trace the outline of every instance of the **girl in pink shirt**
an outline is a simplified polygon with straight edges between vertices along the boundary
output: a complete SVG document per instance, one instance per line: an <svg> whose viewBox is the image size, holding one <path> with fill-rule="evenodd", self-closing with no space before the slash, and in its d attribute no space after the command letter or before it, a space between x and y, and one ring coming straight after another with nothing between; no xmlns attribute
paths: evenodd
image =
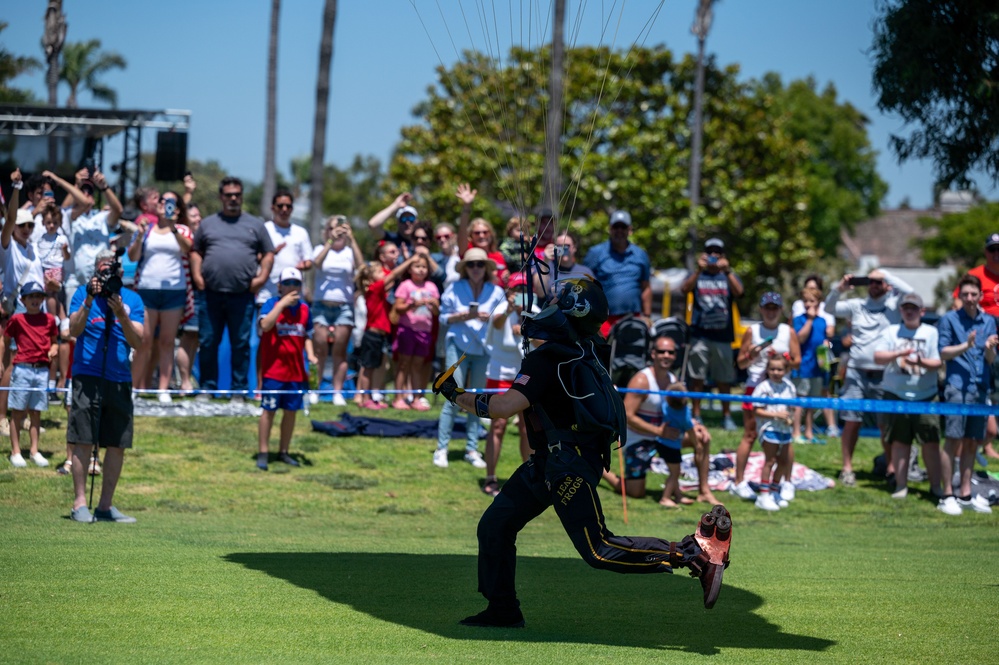
<svg viewBox="0 0 999 665"><path fill-rule="evenodd" d="M440 294L435 284L427 279L430 270L428 258L420 254L414 256L409 268L409 278L402 282L396 290L394 307L400 316L392 351L397 359L396 389L414 391L422 388L420 379L424 362L430 351L433 323L439 312ZM411 409L402 393L398 393L392 407L399 409ZM429 408L414 400L412 408L423 411Z"/></svg>

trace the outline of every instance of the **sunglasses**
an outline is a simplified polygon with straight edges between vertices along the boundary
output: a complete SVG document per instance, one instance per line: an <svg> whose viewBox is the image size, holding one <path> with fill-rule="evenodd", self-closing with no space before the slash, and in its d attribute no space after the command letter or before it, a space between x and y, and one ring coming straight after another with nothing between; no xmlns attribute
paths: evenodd
<svg viewBox="0 0 999 665"><path fill-rule="evenodd" d="M33 222L26 222L24 223L16 225L20 227L25 227L31 229L35 228L35 223Z"/></svg>
<svg viewBox="0 0 999 665"><path fill-rule="evenodd" d="M987 253L988 252L995 253L999 253L999 245L993 245L995 246L990 246L986 248Z"/></svg>
<svg viewBox="0 0 999 665"><path fill-rule="evenodd" d="M471 261L464 264L469 268L484 268L486 264L484 261Z"/></svg>
<svg viewBox="0 0 999 665"><path fill-rule="evenodd" d="M302 282L298 280L284 280L280 282L282 286L291 287L298 287L302 285Z"/></svg>
<svg viewBox="0 0 999 665"><path fill-rule="evenodd" d="M230 192L228 193L224 193L223 192L222 197L227 198L241 198L242 196L242 192Z"/></svg>
<svg viewBox="0 0 999 665"><path fill-rule="evenodd" d="M884 284L886 280L880 279L873 278L869 279L869 284Z"/></svg>
<svg viewBox="0 0 999 665"><path fill-rule="evenodd" d="M289 204L281 203L279 204L274 204L273 207L277 209L285 210L289 210L293 209L293 204Z"/></svg>
<svg viewBox="0 0 999 665"><path fill-rule="evenodd" d="M478 231L474 231L473 230L472 235L481 236L486 236L491 235L491 232L487 230L480 230Z"/></svg>
<svg viewBox="0 0 999 665"><path fill-rule="evenodd" d="M438 240L443 240L448 239L452 237L452 234L448 233L444 233L446 234L439 234L434 237Z"/></svg>
<svg viewBox="0 0 999 665"><path fill-rule="evenodd" d="M672 355L676 355L676 351L668 349L653 349L653 353L655 354Z"/></svg>
<svg viewBox="0 0 999 665"><path fill-rule="evenodd" d="M423 242L429 242L429 237L425 236L420 236L414 235L413 238L414 241Z"/></svg>
<svg viewBox="0 0 999 665"><path fill-rule="evenodd" d="M398 220L402 223L413 223L417 220L415 219L417 218L409 216L405 216L401 218Z"/></svg>

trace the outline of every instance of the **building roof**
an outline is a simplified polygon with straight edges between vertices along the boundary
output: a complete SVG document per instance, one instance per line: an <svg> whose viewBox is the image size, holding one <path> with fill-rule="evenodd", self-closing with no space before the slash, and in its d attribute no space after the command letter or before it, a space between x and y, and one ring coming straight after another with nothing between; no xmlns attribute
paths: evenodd
<svg viewBox="0 0 999 665"><path fill-rule="evenodd" d="M879 216L859 223L851 234L841 230L842 247L840 251L841 257L853 264L860 264L863 256L877 256L878 265L887 267L910 268L928 268L918 248L918 241L936 234L936 229L925 229L916 221L920 218L927 217L938 219L944 214L938 209L896 209L883 211Z"/></svg>

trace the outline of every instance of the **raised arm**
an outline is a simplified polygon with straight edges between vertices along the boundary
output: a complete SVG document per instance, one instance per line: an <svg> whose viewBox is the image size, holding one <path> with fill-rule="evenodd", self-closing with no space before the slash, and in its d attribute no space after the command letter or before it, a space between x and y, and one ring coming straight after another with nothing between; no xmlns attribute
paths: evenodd
<svg viewBox="0 0 999 665"><path fill-rule="evenodd" d="M477 195L477 190L473 190L468 183L464 183L458 185L456 196L462 202L462 206L457 233L457 245L459 257L463 257L469 243L468 229L471 216L471 207Z"/></svg>
<svg viewBox="0 0 999 665"><path fill-rule="evenodd" d="M368 222L369 228L375 231L376 240L384 236L384 231L383 226L388 219L395 215L398 210L408 205L412 199L412 195L408 192L404 192L396 197L396 199L388 206L375 214Z"/></svg>

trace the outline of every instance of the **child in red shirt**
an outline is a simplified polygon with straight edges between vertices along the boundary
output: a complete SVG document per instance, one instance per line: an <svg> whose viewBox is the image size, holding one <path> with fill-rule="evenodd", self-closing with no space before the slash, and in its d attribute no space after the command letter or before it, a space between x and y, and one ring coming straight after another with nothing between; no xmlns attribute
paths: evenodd
<svg viewBox="0 0 999 665"><path fill-rule="evenodd" d="M48 401L47 392L50 361L58 354L57 336L58 330L53 315L40 311L46 295L44 288L38 282L28 282L21 288L21 299L27 311L10 317L0 341L0 359L4 355L12 340L16 343L16 352L12 360L13 368L8 405L13 417L10 430L11 446L10 462L18 469L28 466L21 452L19 426L27 413L29 419L30 459L41 468L49 465L48 460L38 451L40 420L40 412L46 410Z"/></svg>
<svg viewBox="0 0 999 665"><path fill-rule="evenodd" d="M262 376L262 411L258 429L259 452L257 458L257 468L268 471L268 451L269 439L277 409L283 410L280 432L279 460L291 466L299 467L299 462L289 455L290 444L297 413L304 405L303 392L289 392L268 395L267 391L305 391L308 387L308 373L303 362L303 350L311 364L317 363L310 334L313 324L309 305L301 300L302 274L297 268L288 267L281 272L278 290L279 296L269 299L261 308L259 321Z"/></svg>
<svg viewBox="0 0 999 665"><path fill-rule="evenodd" d="M360 267L355 278L356 287L355 292L364 293L367 311L367 320L358 355L360 370L358 374L357 385L358 390L355 400L358 405L370 409L388 408L386 404L374 401L369 393L384 388L385 382L384 356L390 349L392 328L389 316L389 307L387 293L399 278L406 273L419 255L415 254L405 261L386 273L383 264L379 262L372 262Z"/></svg>

